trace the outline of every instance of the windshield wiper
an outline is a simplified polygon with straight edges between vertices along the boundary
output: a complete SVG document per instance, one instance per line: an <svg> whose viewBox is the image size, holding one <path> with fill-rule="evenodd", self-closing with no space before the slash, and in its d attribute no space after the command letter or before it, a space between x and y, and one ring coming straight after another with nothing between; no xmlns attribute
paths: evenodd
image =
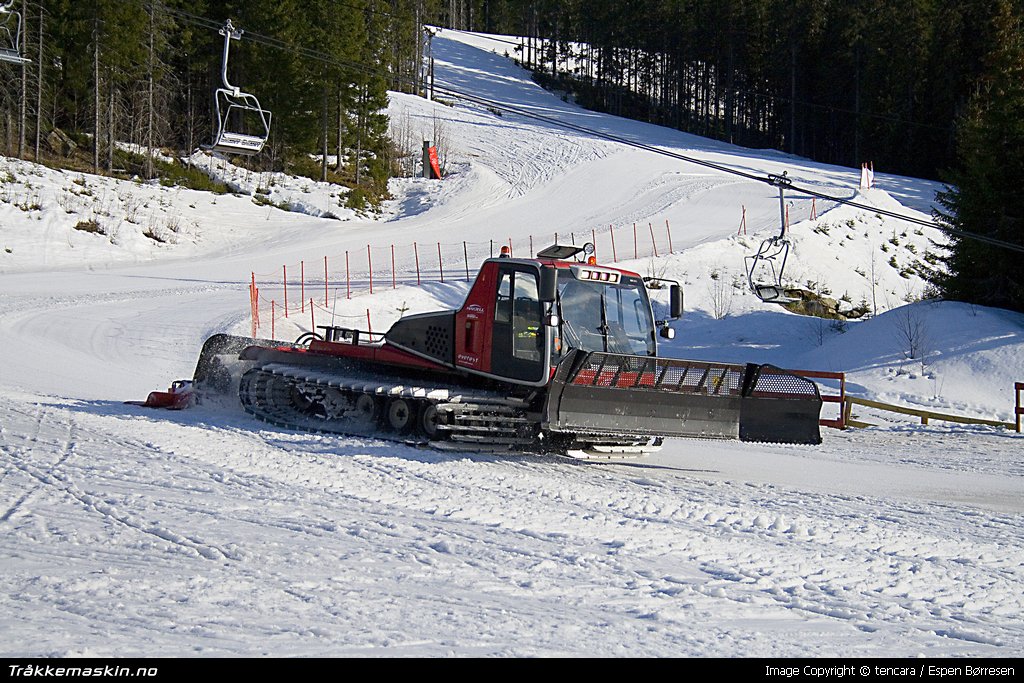
<svg viewBox="0 0 1024 683"><path fill-rule="evenodd" d="M606 309L606 289L602 287L600 295L601 325L597 329L601 334L603 341L603 346L606 353L610 351L609 346L609 333L610 329L608 325Z"/></svg>

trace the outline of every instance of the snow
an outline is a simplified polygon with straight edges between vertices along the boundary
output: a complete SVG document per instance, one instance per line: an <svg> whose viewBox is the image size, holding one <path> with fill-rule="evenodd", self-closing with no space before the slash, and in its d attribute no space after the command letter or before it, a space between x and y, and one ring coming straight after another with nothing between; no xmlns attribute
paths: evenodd
<svg viewBox="0 0 1024 683"><path fill-rule="evenodd" d="M673 254L618 253L621 266L684 281L688 307L663 355L846 372L850 394L945 412L1012 422L1014 381L1024 381L1024 315L952 302L922 301L925 282L909 269L942 239L938 231L840 206L814 206L794 194L790 204L793 279L869 305L875 315L840 326L761 303L744 288L742 259L779 228L775 188L466 102L433 102L393 93L392 119L446 148L446 180L399 179L392 182L393 199L377 217L342 209L338 188L279 175L259 177L200 154L191 159L233 188L225 196L57 171L0 158L0 342L7 355L0 378L0 521L3 549L0 651L6 656L363 656L1016 657L1024 647L1024 472L1020 435L1006 429L932 421L863 409L859 417L880 426L862 430L823 430L824 443L815 447L672 439L659 454L617 463L425 450L373 440L297 433L269 427L228 406L162 413L124 404L192 373L201 342L214 332L249 333L248 284L256 272L263 297L274 294L278 273L373 250L374 259L399 244L394 289L388 262L372 296L360 261L351 300L332 280L330 314L362 319L369 308L378 331L404 313L456 307L466 292L462 242L476 264L494 241L523 245L556 232L580 241L596 232L601 260L609 260L611 234L630 244L632 225L672 228ZM433 41L438 82L491 99L758 175L784 172L803 185L909 215L927 217L937 184L878 172L875 189L857 194L858 172L763 150L750 150L579 109L536 87L494 38L444 31ZM446 246L446 282L433 266L417 287L411 244ZM308 313L275 320L280 339L308 329ZM294 211L252 200L272 186L271 200ZM907 330L914 332L919 353L910 359ZM74 228L95 219L101 233ZM745 208L748 235L736 234Z"/></svg>

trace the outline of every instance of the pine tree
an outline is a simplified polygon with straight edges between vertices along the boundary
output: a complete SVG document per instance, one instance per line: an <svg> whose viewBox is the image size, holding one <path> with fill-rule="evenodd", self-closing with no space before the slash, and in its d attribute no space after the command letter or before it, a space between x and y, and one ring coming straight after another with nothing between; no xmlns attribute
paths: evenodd
<svg viewBox="0 0 1024 683"><path fill-rule="evenodd" d="M972 101L970 111L962 126L959 139L959 167L950 177L950 186L938 196L944 211L936 211L936 219L942 225L955 230L969 232L1024 246L1024 123L1024 19L1009 0L1001 0L996 18L994 43L987 60L987 72ZM937 277L936 282L947 298L1024 311L1024 271L1020 266L1020 252L950 233L949 255L946 261L948 272Z"/></svg>

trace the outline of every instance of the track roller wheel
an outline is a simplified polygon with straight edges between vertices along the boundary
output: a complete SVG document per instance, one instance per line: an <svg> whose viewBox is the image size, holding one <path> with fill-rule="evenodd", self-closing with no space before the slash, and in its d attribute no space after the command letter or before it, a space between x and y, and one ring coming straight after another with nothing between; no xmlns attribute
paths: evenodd
<svg viewBox="0 0 1024 683"><path fill-rule="evenodd" d="M368 394L359 394L354 403L355 418L361 425L370 426L375 425L378 421L381 415L381 408L380 401Z"/></svg>
<svg viewBox="0 0 1024 683"><path fill-rule="evenodd" d="M444 420L435 403L428 403L421 411L419 415L418 424L419 431L430 440L442 440L447 433L439 428L439 424L443 424Z"/></svg>
<svg viewBox="0 0 1024 683"><path fill-rule="evenodd" d="M387 405L386 418L387 426L394 432L398 434L404 434L410 431L415 424L415 410L412 402L402 398L392 398Z"/></svg>

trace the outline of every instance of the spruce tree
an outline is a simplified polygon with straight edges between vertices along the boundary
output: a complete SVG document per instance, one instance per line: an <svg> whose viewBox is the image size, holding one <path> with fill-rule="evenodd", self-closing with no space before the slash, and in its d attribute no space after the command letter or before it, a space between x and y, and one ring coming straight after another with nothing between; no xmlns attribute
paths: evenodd
<svg viewBox="0 0 1024 683"><path fill-rule="evenodd" d="M979 86L960 131L958 168L950 177L950 186L937 197L944 210L936 211L935 216L940 225L954 230L973 233L1024 247L1024 123L1024 19L1009 0L1001 0L996 18L994 43L986 61L986 74ZM947 272L937 276L936 283L947 298L1024 311L1024 270L1020 268L1021 252L949 232L950 239Z"/></svg>

